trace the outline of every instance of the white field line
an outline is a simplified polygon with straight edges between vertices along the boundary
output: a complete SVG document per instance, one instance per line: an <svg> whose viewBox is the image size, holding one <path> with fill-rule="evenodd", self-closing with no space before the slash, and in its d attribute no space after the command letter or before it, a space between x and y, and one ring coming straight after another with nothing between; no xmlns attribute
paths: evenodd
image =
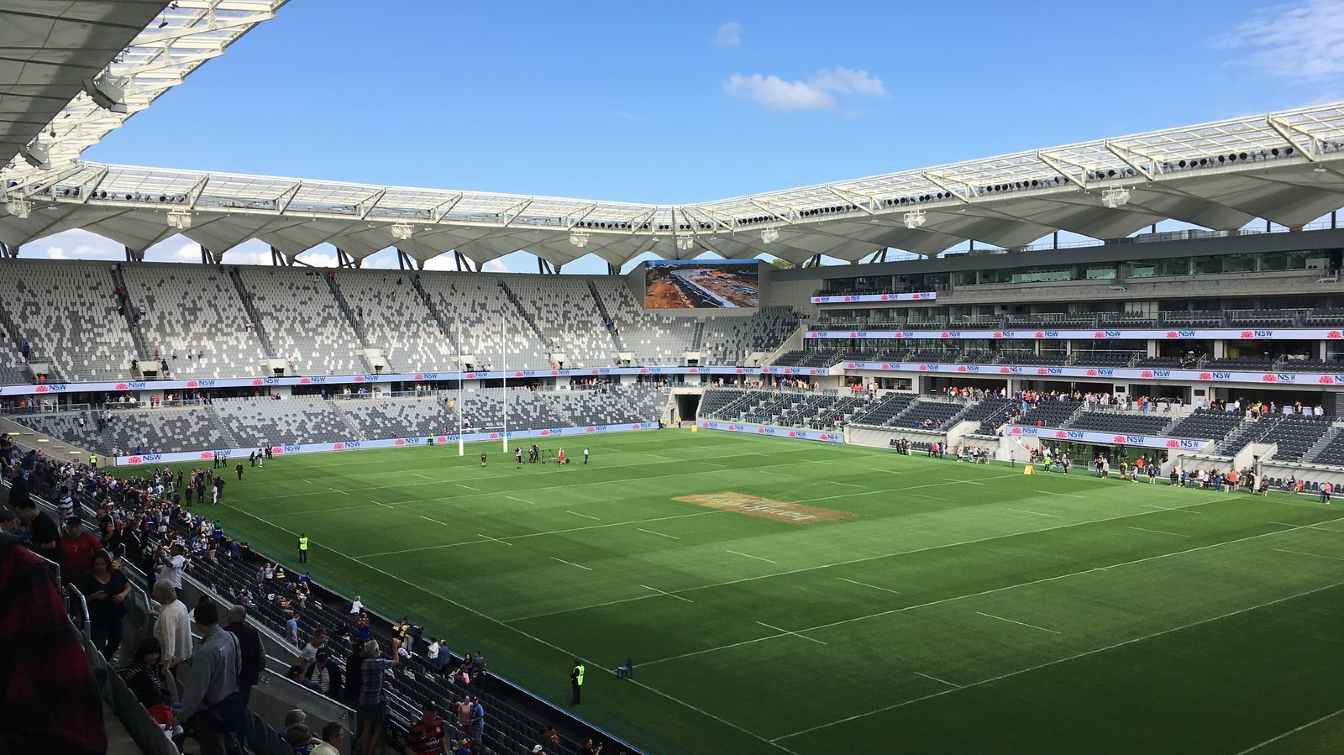
<svg viewBox="0 0 1344 755"><path fill-rule="evenodd" d="M482 490L467 484L460 482L453 482L452 484L456 485L475 492L479 492Z"/></svg>
<svg viewBox="0 0 1344 755"><path fill-rule="evenodd" d="M937 682L952 688L960 688L960 685L954 683L926 673L915 671L914 674L921 677Z"/></svg>
<svg viewBox="0 0 1344 755"><path fill-rule="evenodd" d="M1286 533L1295 530L1277 530L1277 531L1238 538L1112 564L969 593L958 595L835 621L798 630L797 633L805 633L945 604L971 598L995 594L1026 587L1153 561ZM783 635L768 636L682 653L674 656L641 662L645 666L693 656L697 656L773 639ZM1344 516L1339 518L1330 521L1344 520Z"/></svg>
<svg viewBox="0 0 1344 755"><path fill-rule="evenodd" d="M1283 597L1151 633L1001 674L958 687L902 701L776 737L772 741L777 742L904 707L927 700L954 693L962 689L974 688L1078 659L1158 638L1166 635L1234 617L1257 610L1344 586L1343 580Z"/></svg>
<svg viewBox="0 0 1344 755"><path fill-rule="evenodd" d="M1344 713L1344 708L1341 708L1268 739L1267 739L1237 753L1235 755L1247 755L1311 727Z"/></svg>
<svg viewBox="0 0 1344 755"><path fill-rule="evenodd" d="M641 584L640 587L666 597L670 597L683 602L690 603L694 603L694 601L685 597L664 591L658 588L643 584Z"/></svg>
<svg viewBox="0 0 1344 755"><path fill-rule="evenodd" d="M348 495L350 494L346 491L342 489L332 488L329 489L333 492L339 493L343 495Z"/></svg>
<svg viewBox="0 0 1344 755"><path fill-rule="evenodd" d="M714 510L628 521L608 523L534 532L494 539L511 541L551 535L563 534L628 525L697 517L728 513L727 511ZM358 559L396 555L414 552L445 549L486 542L486 540L469 540L450 543L359 555L351 558Z"/></svg>
<svg viewBox="0 0 1344 755"><path fill-rule="evenodd" d="M1297 555L1337 561L1344 561L1344 557L1325 554L1321 554L1282 548L1276 548L1272 550L1279 552Z"/></svg>
<svg viewBox="0 0 1344 755"><path fill-rule="evenodd" d="M1186 534L1156 529L1134 526L1130 526L1129 529L1151 533L1186 538L1190 537L1190 535Z"/></svg>
<svg viewBox="0 0 1344 755"><path fill-rule="evenodd" d="M767 558L754 555L733 550L726 550L726 552L736 555L766 562L773 564L777 564L777 562Z"/></svg>
<svg viewBox="0 0 1344 755"><path fill-rule="evenodd" d="M511 495L506 494L501 497L511 500L529 505L535 505L535 502L524 499Z"/></svg>
<svg viewBox="0 0 1344 755"><path fill-rule="evenodd" d="M669 539L680 540L679 537L643 528L636 528L638 531L657 536Z"/></svg>
<svg viewBox="0 0 1344 755"><path fill-rule="evenodd" d="M375 500L370 499L370 503L372 503L381 507L390 509L394 507L382 502Z"/></svg>
<svg viewBox="0 0 1344 755"><path fill-rule="evenodd" d="M1033 515L1040 517L1059 518L1063 518L1061 515L1017 508L1011 507L1000 507L1006 510Z"/></svg>
<svg viewBox="0 0 1344 755"><path fill-rule="evenodd" d="M976 614L989 618L1041 631L1058 635L1062 634L1062 632L1036 625L976 610Z"/></svg>
<svg viewBox="0 0 1344 755"><path fill-rule="evenodd" d="M1080 494L1067 493L1045 490L1038 490L1038 492L1051 495L1083 499L1088 497Z"/></svg>
<svg viewBox="0 0 1344 755"><path fill-rule="evenodd" d="M584 518L595 521L602 521L599 517L570 510L565 510L565 512L574 516Z"/></svg>
<svg viewBox="0 0 1344 755"><path fill-rule="evenodd" d="M683 593L728 586L748 582L885 559L1027 535L1039 534L1064 529L1150 515L1155 512L1125 513L1124 514L1033 529L1017 531L875 555L764 574L699 585L680 589L675 592ZM651 596L639 596L622 598L584 605L562 610L507 619L511 621L523 621L647 599ZM1204 503L1191 505L1200 506L1223 502L1218 500L1211 500Z"/></svg>
<svg viewBox="0 0 1344 755"><path fill-rule="evenodd" d="M472 607L366 562L313 541L313 544L398 582L411 589L448 604L561 654L564 658L579 658L592 667L615 676L615 670L587 657L549 641ZM641 681L629 680L639 687L741 733L755 740L791 755L797 755L786 746L773 742L759 734L686 701L655 688ZM223 505L297 538L298 533L278 525L262 517L226 503Z"/></svg>
<svg viewBox="0 0 1344 755"><path fill-rule="evenodd" d="M588 571L593 571L592 568L584 565L568 561L557 557L551 556L550 558L557 561L568 565L574 567Z"/></svg>
<svg viewBox="0 0 1344 755"><path fill-rule="evenodd" d="M837 580L872 589L886 592L897 595L902 594L898 591L845 577L838 577Z"/></svg>
<svg viewBox="0 0 1344 755"><path fill-rule="evenodd" d="M488 541L499 543L507 546L512 547L514 544L505 540L489 536L481 533L477 533L479 537L483 538Z"/></svg>
<svg viewBox="0 0 1344 755"><path fill-rule="evenodd" d="M780 633L784 635L797 637L821 645L828 645L825 641L820 640L790 631L758 620L757 624Z"/></svg>
<svg viewBox="0 0 1344 755"><path fill-rule="evenodd" d="M446 526L446 523L443 522L424 515L420 515L420 518L427 521Z"/></svg>
<svg viewBox="0 0 1344 755"><path fill-rule="evenodd" d="M963 480L949 480L941 482L924 484L892 489L881 489L871 490L859 493L851 493L812 498L801 499L796 503L807 503L853 497L879 494L884 493L897 493L912 490L970 483L975 484L984 484L977 481ZM1014 474L995 475L984 479L995 479L1021 476Z"/></svg>

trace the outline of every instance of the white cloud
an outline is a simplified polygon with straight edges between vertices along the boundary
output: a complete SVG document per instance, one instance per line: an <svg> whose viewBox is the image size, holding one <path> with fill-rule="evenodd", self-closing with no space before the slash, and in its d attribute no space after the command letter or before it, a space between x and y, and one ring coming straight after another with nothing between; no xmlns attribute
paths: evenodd
<svg viewBox="0 0 1344 755"><path fill-rule="evenodd" d="M726 22L719 26L715 36L714 42L717 47L722 48L733 48L738 47L741 43L741 32L742 28L740 22Z"/></svg>
<svg viewBox="0 0 1344 755"><path fill-rule="evenodd" d="M750 75L734 74L724 83L724 91L731 96L748 99L770 111L802 111L831 109L837 106L837 95L849 95L870 97L883 96L887 93L883 82L866 71L837 67L820 71L805 80L785 80L773 75L754 74Z"/></svg>
<svg viewBox="0 0 1344 755"><path fill-rule="evenodd" d="M432 258L427 261L424 266L424 270L451 271L456 271L456 263L454 255L450 254L443 254Z"/></svg>
<svg viewBox="0 0 1344 755"><path fill-rule="evenodd" d="M1344 0L1305 0L1292 4L1272 6L1258 10L1222 39L1222 47L1243 51L1247 56L1242 62L1247 62L1271 75L1283 78L1315 81L1344 76Z"/></svg>
<svg viewBox="0 0 1344 755"><path fill-rule="evenodd" d="M502 259L497 258L489 261L483 264L480 269L481 272L488 272L495 273L508 272L508 269Z"/></svg>
<svg viewBox="0 0 1344 755"><path fill-rule="evenodd" d="M21 246L20 256L24 258L43 259L83 259L124 261L125 257L124 247L120 244L104 237L82 230L70 230Z"/></svg>
<svg viewBox="0 0 1344 755"><path fill-rule="evenodd" d="M867 71L850 69L842 67L836 67L831 69L820 71L810 79L810 83L820 89L838 94L866 96L884 96L886 92L883 82L879 79L870 75Z"/></svg>

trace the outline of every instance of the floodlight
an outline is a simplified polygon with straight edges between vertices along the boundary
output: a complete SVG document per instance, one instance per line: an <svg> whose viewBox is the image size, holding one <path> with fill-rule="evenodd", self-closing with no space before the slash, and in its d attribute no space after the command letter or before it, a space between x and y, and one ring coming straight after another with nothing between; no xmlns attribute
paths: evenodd
<svg viewBox="0 0 1344 755"><path fill-rule="evenodd" d="M125 96L125 85L126 79L112 76L105 72L95 77L87 78L82 81L84 90L98 106L111 112L124 114L128 112Z"/></svg>
<svg viewBox="0 0 1344 755"><path fill-rule="evenodd" d="M192 215L190 211L182 209L171 209L166 214L167 225L179 231L185 230L191 227L192 223Z"/></svg>
<svg viewBox="0 0 1344 755"><path fill-rule="evenodd" d="M913 210L904 213L903 218L904 224L907 229L917 229L924 225L927 219L926 214L923 210Z"/></svg>
<svg viewBox="0 0 1344 755"><path fill-rule="evenodd" d="M1101 199L1104 206L1111 209L1115 209L1128 203L1131 197L1131 193L1127 188L1119 187L1102 190Z"/></svg>
<svg viewBox="0 0 1344 755"><path fill-rule="evenodd" d="M576 247L581 248L585 247L588 243L589 237L587 233L575 232L569 236L570 243Z"/></svg>
<svg viewBox="0 0 1344 755"><path fill-rule="evenodd" d="M405 240L410 239L413 235L413 229L410 225L403 223L398 223L391 226L390 231L394 239L401 240Z"/></svg>
<svg viewBox="0 0 1344 755"><path fill-rule="evenodd" d="M761 239L763 244L768 244L779 239L779 231L774 228L768 228L761 231Z"/></svg>
<svg viewBox="0 0 1344 755"><path fill-rule="evenodd" d="M679 250L684 251L688 251L694 248L695 244L693 237L685 236L680 236L676 238L676 245Z"/></svg>
<svg viewBox="0 0 1344 755"><path fill-rule="evenodd" d="M49 158L49 148L35 139L35 140L20 148L20 153L23 159L32 167L41 170L48 170L52 167Z"/></svg>

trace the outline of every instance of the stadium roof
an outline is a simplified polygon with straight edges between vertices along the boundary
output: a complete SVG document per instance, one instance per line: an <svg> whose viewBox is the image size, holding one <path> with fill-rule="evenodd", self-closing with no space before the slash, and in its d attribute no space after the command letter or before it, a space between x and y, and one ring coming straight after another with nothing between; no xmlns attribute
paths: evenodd
<svg viewBox="0 0 1344 755"><path fill-rule="evenodd" d="M255 237L291 257L328 242L357 260L393 245L420 261L454 250L480 263L522 249L559 265L593 252L616 265L647 251L668 258L692 258L708 250L730 258L749 258L764 252L798 263L819 254L853 262L888 247L932 256L968 239L1014 249L1062 229L1098 239L1122 238L1161 220L1174 219L1217 230L1235 230L1260 217L1293 228L1344 205L1344 102L1036 150L832 183L694 204L660 205L98 164L77 161L79 152L127 117L99 108L83 93L65 107L81 126L62 137L63 113L55 118L58 135L45 170L16 159L0 172L6 199L0 207L0 241L11 248L76 227L111 238L137 253L180 232L218 255ZM269 18L285 0L179 0L141 33L107 70L126 77L129 111L139 110L201 62L218 54L254 24Z"/></svg>
<svg viewBox="0 0 1344 755"><path fill-rule="evenodd" d="M35 162L57 167L70 164L86 149L182 80L198 66L217 56L256 24L270 19L285 0L107 0L0 0L0 176L10 180L44 171ZM104 100L101 106L92 95L96 92Z"/></svg>

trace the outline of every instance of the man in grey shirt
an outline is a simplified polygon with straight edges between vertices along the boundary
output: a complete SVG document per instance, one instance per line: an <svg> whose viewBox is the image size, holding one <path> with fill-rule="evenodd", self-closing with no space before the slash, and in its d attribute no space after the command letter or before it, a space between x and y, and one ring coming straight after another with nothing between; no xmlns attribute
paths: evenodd
<svg viewBox="0 0 1344 755"><path fill-rule="evenodd" d="M185 722L190 736L199 742L202 755L224 755L226 738L241 729L246 712L238 687L241 659L239 644L236 637L219 624L218 606L203 597L194 611L194 621L204 638L186 664L180 678L184 688L177 720Z"/></svg>

